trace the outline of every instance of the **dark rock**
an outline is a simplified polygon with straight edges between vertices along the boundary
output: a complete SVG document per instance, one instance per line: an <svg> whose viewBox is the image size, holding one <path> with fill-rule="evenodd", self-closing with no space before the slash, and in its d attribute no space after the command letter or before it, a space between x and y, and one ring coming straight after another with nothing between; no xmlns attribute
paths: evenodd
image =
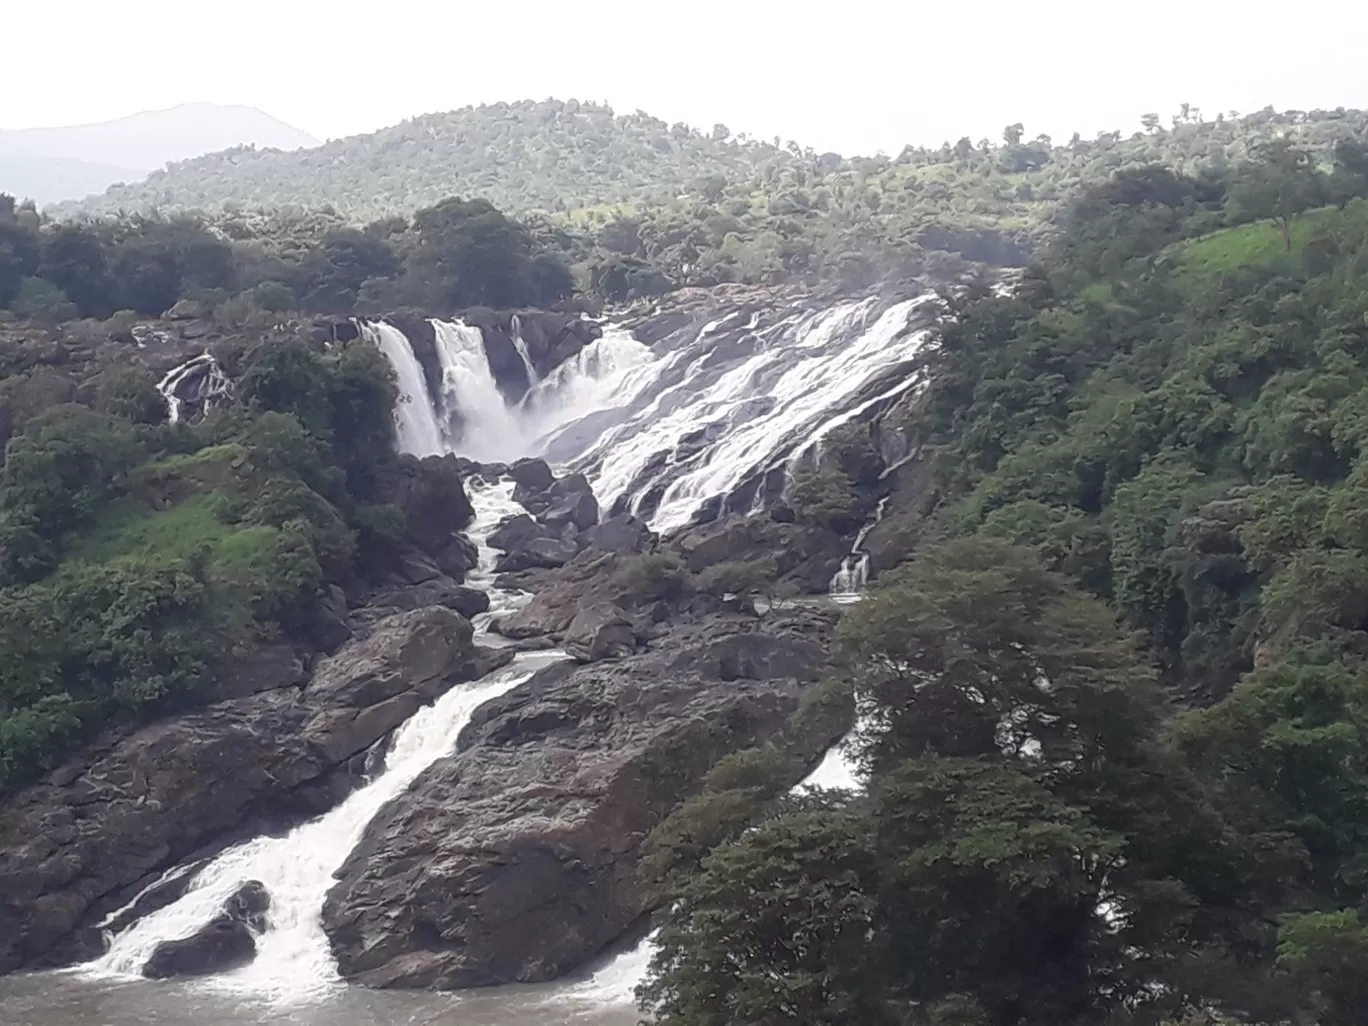
<svg viewBox="0 0 1368 1026"><path fill-rule="evenodd" d="M512 572L536 568L558 568L571 561L579 551L575 541L554 537L544 536L529 540L524 544L500 557L495 565L496 572Z"/></svg>
<svg viewBox="0 0 1368 1026"><path fill-rule="evenodd" d="M214 684L214 696L220 700L242 698L268 691L297 687L307 679L308 674L303 661L292 646L282 643L259 643L241 645L221 670Z"/></svg>
<svg viewBox="0 0 1368 1026"><path fill-rule="evenodd" d="M491 627L504 636L517 639L563 633L570 625L580 608L603 602L613 603L628 611L650 606L663 596L657 595L650 582L638 580L627 572L632 556L586 549L564 566L544 575L532 599L516 612L497 619Z"/></svg>
<svg viewBox="0 0 1368 1026"><path fill-rule="evenodd" d="M694 513L690 522L695 525L704 525L712 523L719 519L722 514L723 506L723 496L713 496L703 502Z"/></svg>
<svg viewBox="0 0 1368 1026"><path fill-rule="evenodd" d="M429 554L445 551L464 528L472 522L474 513L463 487L460 466L453 455L420 458L401 456L394 473L385 490L385 499L398 507L404 514L407 535L418 548Z"/></svg>
<svg viewBox="0 0 1368 1026"><path fill-rule="evenodd" d="M458 581L464 580L465 575L478 566L479 560L478 548L470 539L463 535L455 535L444 548L431 552L433 563L443 573Z"/></svg>
<svg viewBox="0 0 1368 1026"><path fill-rule="evenodd" d="M325 810L338 795L327 782L355 755L364 751L458 681L476 679L513 655L473 645L471 624L452 610L438 607L398 614L376 624L370 635L319 661L307 686L276 687L106 738L89 753L85 771L62 787L46 781L0 798L0 973L38 964L80 928L96 920L98 899L139 883L224 838L250 833L254 823L292 822Z"/></svg>
<svg viewBox="0 0 1368 1026"><path fill-rule="evenodd" d="M518 488L524 489L530 494L539 494L549 489L556 481L550 466L543 460L530 458L517 461L507 469L506 476L513 481Z"/></svg>
<svg viewBox="0 0 1368 1026"><path fill-rule="evenodd" d="M591 527L578 536L577 541L580 547L604 552L621 553L642 553L648 550L655 541L655 537L646 524L627 514L617 514Z"/></svg>
<svg viewBox="0 0 1368 1026"><path fill-rule="evenodd" d="M487 592L464 586L457 586L448 595L441 604L459 613L468 619L472 619L476 616L487 612L490 607L490 600Z"/></svg>
<svg viewBox="0 0 1368 1026"><path fill-rule="evenodd" d="M398 577L402 580L415 585L434 580L442 576L442 572L424 553L411 549L403 549L398 555L395 570Z"/></svg>
<svg viewBox="0 0 1368 1026"><path fill-rule="evenodd" d="M352 633L349 622L347 597L339 586L332 585L312 610L306 628L307 636L321 653L330 654L351 638Z"/></svg>
<svg viewBox="0 0 1368 1026"><path fill-rule="evenodd" d="M587 530L598 524L599 508L591 486L583 474L576 473L557 481L545 494L550 501L539 515L540 521L552 530L572 524L579 531Z"/></svg>
<svg viewBox="0 0 1368 1026"><path fill-rule="evenodd" d="M253 932L259 934L266 931L268 925L267 914L271 905L271 898L264 884L259 881L251 880L244 884L225 901L224 912L232 918L249 926Z"/></svg>
<svg viewBox="0 0 1368 1026"><path fill-rule="evenodd" d="M528 514L519 514L503 521L487 538L487 544L492 548L506 552L511 552L533 540L547 536L546 530Z"/></svg>
<svg viewBox="0 0 1368 1026"><path fill-rule="evenodd" d="M722 563L763 561L773 564L777 577L795 583L803 592L826 593L831 578L849 552L851 540L825 528L779 522L763 517L731 516L714 524L688 528L672 539L672 546L681 554L690 572L697 573Z"/></svg>
<svg viewBox="0 0 1368 1026"><path fill-rule="evenodd" d="M636 649L637 639L636 630L621 608L611 603L600 603L580 609L568 627L564 640L565 651L573 658L584 663L629 655Z"/></svg>
<svg viewBox="0 0 1368 1026"><path fill-rule="evenodd" d="M164 315L165 319L173 321L184 321L200 319L208 316L210 312L204 303L189 298L185 298L176 302Z"/></svg>
<svg viewBox="0 0 1368 1026"><path fill-rule="evenodd" d="M248 925L224 912L189 937L157 944L142 971L143 976L152 979L201 976L235 969L250 963L256 955L255 939Z"/></svg>
<svg viewBox="0 0 1368 1026"><path fill-rule="evenodd" d="M581 965L631 928L649 905L636 871L641 843L652 827L701 788L706 773L720 757L764 739L779 742L795 753L794 782L844 728L828 723L790 736L788 724L806 684L823 674L826 617L811 613L763 620L735 617L676 627L650 650L615 661L551 666L477 711L451 756L439 760L372 820L324 903L324 925L343 976L371 986L455 988L552 979Z"/></svg>

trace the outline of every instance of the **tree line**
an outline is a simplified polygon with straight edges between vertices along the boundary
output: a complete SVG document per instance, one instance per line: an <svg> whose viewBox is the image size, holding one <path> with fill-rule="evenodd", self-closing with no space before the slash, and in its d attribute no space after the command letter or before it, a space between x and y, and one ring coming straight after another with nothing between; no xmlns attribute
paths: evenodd
<svg viewBox="0 0 1368 1026"><path fill-rule="evenodd" d="M143 215L89 222L60 222L43 218L31 207L0 195L0 311L57 322L77 318L109 319L119 312L155 318L187 299L200 314L217 313L230 323L288 311L341 314L387 310L409 306L442 313L475 306L502 308L555 305L572 294L574 281L566 264L523 225L503 215L486 201L449 199L404 219L393 218L357 229L337 222L281 223L211 222L195 215Z"/></svg>

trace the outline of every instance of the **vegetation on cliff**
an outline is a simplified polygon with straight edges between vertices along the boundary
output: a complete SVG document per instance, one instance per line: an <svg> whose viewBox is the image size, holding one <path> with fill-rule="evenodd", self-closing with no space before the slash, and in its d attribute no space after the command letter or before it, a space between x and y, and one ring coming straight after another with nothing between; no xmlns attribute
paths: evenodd
<svg viewBox="0 0 1368 1026"><path fill-rule="evenodd" d="M93 405L6 402L2 410L13 429L0 475L0 790L28 780L101 728L186 706L216 694L216 678L230 668L230 654L265 639L307 640L316 631L333 585L355 585L402 524L383 487L393 461L393 386L383 356L361 343L322 356L297 342L255 347L239 367L241 402L194 424L167 424L165 405L146 371L109 368L93 390ZM4 350L6 396L22 396L52 373L16 344Z"/></svg>
<svg viewBox="0 0 1368 1026"><path fill-rule="evenodd" d="M735 814L681 859L678 838L663 833L653 862L675 867L663 884L660 949L642 996L664 1023L858 1022L966 1026L1244 1022L1346 1024L1368 1020L1368 880L1363 871L1368 802L1363 711L1368 690L1368 537L1361 531L1368 358L1368 159L1361 145L1340 144L1325 168L1285 140L1222 172L1137 167L1084 192L1068 209L1051 252L1009 294L963 293L929 360L935 387L920 426L931 483L893 499L910 558L844 619L837 684L854 693L864 716L852 747L868 783L863 793L780 798L752 830ZM693 814L772 797L752 779Z"/></svg>

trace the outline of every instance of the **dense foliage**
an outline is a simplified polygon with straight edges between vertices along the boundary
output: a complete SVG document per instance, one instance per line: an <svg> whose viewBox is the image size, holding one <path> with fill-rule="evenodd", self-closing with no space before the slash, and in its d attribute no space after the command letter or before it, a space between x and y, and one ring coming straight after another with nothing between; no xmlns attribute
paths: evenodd
<svg viewBox="0 0 1368 1026"><path fill-rule="evenodd" d="M222 674L231 672L231 654L260 640L282 637L308 641L332 586L353 584L365 573L368 551L385 542L382 483L392 463L394 389L383 357L362 343L321 356L299 342L258 346L242 359L239 402L194 425L166 423L166 409L148 373L132 367L106 369L91 396L95 407L75 404L47 385L53 372L31 360L22 345L5 349L2 413L12 431L0 476L0 790L29 779L99 729L210 699Z"/></svg>
<svg viewBox="0 0 1368 1026"><path fill-rule="evenodd" d="M478 306L501 308L553 305L571 295L574 282L569 268L527 229L483 201L447 200L416 213L411 220L388 220L361 230L327 217L307 218L300 223L272 219L210 222L196 216L140 216L87 223L46 222L31 208L0 195L0 307L22 317L61 321L77 317L106 319L120 311L157 317L184 299L232 324L295 310L341 314L413 306L437 313Z"/></svg>
<svg viewBox="0 0 1368 1026"><path fill-rule="evenodd" d="M664 1024L835 1023L1082 1026L1168 1022L1368 1022L1368 775L1364 770L1368 699L1368 536L1361 530L1368 390L1368 151L1342 142L1323 166L1288 139L1223 170L1128 169L1077 197L1048 256L1007 295L972 290L951 299L953 316L927 360L934 385L920 424L926 461L892 502L907 526L909 559L843 619L834 684L852 691L862 714L852 746L866 785L860 793L781 796L755 755L749 776L712 790L661 826L646 864L662 907L659 951L641 996ZM768 809L758 824L736 810Z"/></svg>
<svg viewBox="0 0 1368 1026"><path fill-rule="evenodd" d="M1160 162L1181 170L1220 169L1245 159L1259 143L1286 134L1322 161L1337 140L1362 136L1368 117L1360 111L1264 112L1207 119L1186 105L1167 125L1148 114L1145 130L1125 138L1117 131L1065 142L1028 136L1020 123L1005 127L1001 141L963 139L934 149L909 147L895 157L844 158L790 144L733 137L722 124L705 133L637 113L620 117L601 105L549 100L478 107L420 118L385 130L297 152L234 150L186 162L75 208L87 214L195 210L237 218L243 210L267 209L290 218L325 204L344 225L411 213L453 195L484 198L517 216L534 217L542 235L579 268L584 286L612 299L722 281L762 282L794 277L866 281L888 272L954 269L960 260L1016 265L1048 230L1056 212L1081 190L1125 168Z"/></svg>

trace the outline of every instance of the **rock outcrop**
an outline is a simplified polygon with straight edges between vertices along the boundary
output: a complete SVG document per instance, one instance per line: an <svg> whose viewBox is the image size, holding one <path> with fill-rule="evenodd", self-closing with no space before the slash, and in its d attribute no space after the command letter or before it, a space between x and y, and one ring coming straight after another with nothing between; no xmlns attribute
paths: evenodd
<svg viewBox="0 0 1368 1026"><path fill-rule="evenodd" d="M266 914L270 907L270 897L263 884L254 880L246 883L225 901L222 912L188 937L160 943L154 949L142 971L145 977L153 979L206 975L235 969L252 961L256 953L255 936L265 931L267 924Z"/></svg>
<svg viewBox="0 0 1368 1026"><path fill-rule="evenodd" d="M376 623L368 637L319 662L307 683L275 687L106 739L87 752L85 760L61 768L46 781L0 799L0 972L91 956L91 936L79 929L123 904L164 869L243 836L327 810L358 782L344 768L425 704L459 681L475 679L511 657L473 644L470 622L440 606L399 614Z"/></svg>
<svg viewBox="0 0 1368 1026"><path fill-rule="evenodd" d="M828 529L778 521L771 517L747 517L731 516L715 523L688 528L671 539L671 545L680 555L691 572L698 573L721 563L771 561L778 579L792 581L799 590L808 593L825 593L831 578L850 549L850 540Z"/></svg>
<svg viewBox="0 0 1368 1026"><path fill-rule="evenodd" d="M566 652L577 661L585 663L626 656L636 649L638 638L637 629L621 608L610 602L581 607L565 632L564 645Z"/></svg>
<svg viewBox="0 0 1368 1026"><path fill-rule="evenodd" d="M781 737L806 685L823 671L826 615L808 611L764 620L737 616L676 625L649 650L615 661L551 666L476 712L452 756L439 760L373 819L325 902L324 925L344 976L372 986L455 988L552 979L582 964L624 933L648 908L635 874L640 844L653 825L700 789L707 770L722 756L761 740ZM840 729L798 741L805 758L814 762Z"/></svg>

